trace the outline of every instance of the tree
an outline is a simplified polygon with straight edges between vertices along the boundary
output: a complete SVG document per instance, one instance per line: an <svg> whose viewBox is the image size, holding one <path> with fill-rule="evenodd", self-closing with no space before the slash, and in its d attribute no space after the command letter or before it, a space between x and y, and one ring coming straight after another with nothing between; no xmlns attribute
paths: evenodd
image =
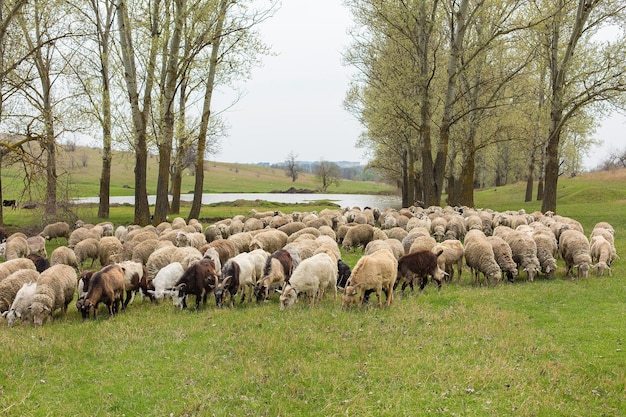
<svg viewBox="0 0 626 417"><path fill-rule="evenodd" d="M297 155L293 151L289 153L285 162L286 170L286 175L292 179L292 182L295 182L302 171L301 166L296 162Z"/></svg>
<svg viewBox="0 0 626 417"><path fill-rule="evenodd" d="M323 193L327 192L328 187L331 185L339 186L341 181L340 180L340 170L337 164L323 160L314 166L314 172L319 183L320 183L321 189Z"/></svg>
<svg viewBox="0 0 626 417"><path fill-rule="evenodd" d="M562 134L566 125L586 107L601 107L602 103L608 104L615 103L626 90L626 41L622 35L610 41L602 42L593 41L592 36L604 26L618 20L624 21L626 6L622 1L579 0L574 3L564 0L555 0L551 20L549 63L550 75L550 122L547 137L545 176L545 187L541 210L556 212L557 186L560 169L560 149Z"/></svg>

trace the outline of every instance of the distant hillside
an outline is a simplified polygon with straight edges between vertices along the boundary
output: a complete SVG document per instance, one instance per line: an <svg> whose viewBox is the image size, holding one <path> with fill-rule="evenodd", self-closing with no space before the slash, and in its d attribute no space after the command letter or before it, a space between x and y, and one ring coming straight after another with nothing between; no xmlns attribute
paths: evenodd
<svg viewBox="0 0 626 417"><path fill-rule="evenodd" d="M261 193L277 191L285 191L291 188L299 189L316 190L319 186L314 175L306 173L301 174L296 182L292 182L284 170L274 167L205 161L204 193L236 192ZM60 194L72 198L98 195L102 161L102 149L78 146L67 147L60 146L57 168ZM2 167L2 178L3 198L23 201L32 200L41 201L43 193L41 187L45 184L43 172L28 186L25 185L24 174L19 163ZM114 151L111 181L111 196L134 195L134 153ZM327 190L331 193L393 193L395 188L383 183L343 180L339 187L332 186ZM148 161L147 185L149 194L155 194L158 175L158 157L151 155ZM195 177L187 170L183 178L182 193L193 192Z"/></svg>

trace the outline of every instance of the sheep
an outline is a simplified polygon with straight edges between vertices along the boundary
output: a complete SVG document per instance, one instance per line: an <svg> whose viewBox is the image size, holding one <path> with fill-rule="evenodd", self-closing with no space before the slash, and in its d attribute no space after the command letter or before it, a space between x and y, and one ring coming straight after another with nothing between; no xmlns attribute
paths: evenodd
<svg viewBox="0 0 626 417"><path fill-rule="evenodd" d="M180 262L185 269L197 261L202 260L204 255L197 249L189 246L190 247L180 247L175 249L171 256L171 262Z"/></svg>
<svg viewBox="0 0 626 417"><path fill-rule="evenodd" d="M124 272L122 268L119 264L113 264L107 266L93 274L89 283L89 289L85 297L77 302L77 304L84 320L90 316L96 319L98 304L102 302L108 307L109 317L118 313L120 303L123 299L125 284Z"/></svg>
<svg viewBox="0 0 626 417"><path fill-rule="evenodd" d="M180 229L184 228L187 224L185 220L181 217L176 217L171 221L172 229Z"/></svg>
<svg viewBox="0 0 626 417"><path fill-rule="evenodd" d="M179 262L174 262L163 267L157 272L155 278L148 282L148 288L147 293L151 296L153 300L160 300L166 295L172 295L171 289L179 278L183 275L184 269Z"/></svg>
<svg viewBox="0 0 626 417"><path fill-rule="evenodd" d="M46 240L42 236L36 235L38 236L33 236L26 239L29 251L28 250L29 254L38 254L44 257L47 257L46 244Z"/></svg>
<svg viewBox="0 0 626 417"><path fill-rule="evenodd" d="M395 227L387 230L383 230L389 239L395 239L401 242L408 234L408 231L400 227Z"/></svg>
<svg viewBox="0 0 626 417"><path fill-rule="evenodd" d="M176 246L181 247L193 247L199 250L202 246L207 243L204 234L196 232L190 233L191 232L178 231L176 238Z"/></svg>
<svg viewBox="0 0 626 417"><path fill-rule="evenodd" d="M333 290L335 299L337 294L336 282L337 276L337 261L330 256L324 253L320 253L310 258L304 260L295 268L291 277L283 289L280 296L280 309L283 310L294 304L299 294L305 294L310 297L310 306L314 306L316 298L319 303L328 287Z"/></svg>
<svg viewBox="0 0 626 417"><path fill-rule="evenodd" d="M16 296L17 292L21 289L24 284L37 281L39 277L39 273L37 271L30 269L22 269L14 272L0 282L0 313L7 312Z"/></svg>
<svg viewBox="0 0 626 417"><path fill-rule="evenodd" d="M73 250L65 246L60 246L53 251L50 256L50 264L51 266L59 264L69 265L79 270L79 263L75 253Z"/></svg>
<svg viewBox="0 0 626 417"><path fill-rule="evenodd" d="M34 254L30 254L25 257L29 259L35 264L36 270L40 273L49 268L50 267L50 263L48 259L38 254Z"/></svg>
<svg viewBox="0 0 626 417"><path fill-rule="evenodd" d="M299 238L301 236L309 234L313 235L314 237L318 237L322 234L321 233L318 229L311 227L305 227L293 233L288 236L287 243L289 243L293 242Z"/></svg>
<svg viewBox="0 0 626 417"><path fill-rule="evenodd" d="M594 269L597 269L597 275L603 275L604 271L607 269L610 277L612 275L610 266L613 259L612 254L612 248L610 242L604 237L599 235L592 237L590 244L590 253L592 260Z"/></svg>
<svg viewBox="0 0 626 417"><path fill-rule="evenodd" d="M154 279L158 272L163 268L172 263L171 259L173 254L177 249L173 246L166 246L156 250L148 257L148 261L146 263L146 268L148 275L148 280Z"/></svg>
<svg viewBox="0 0 626 417"><path fill-rule="evenodd" d="M380 249L387 249L391 251L397 259L404 255L404 249L402 245L398 240L394 239L390 239L386 240L374 240L368 243L363 254L367 255L371 254Z"/></svg>
<svg viewBox="0 0 626 417"><path fill-rule="evenodd" d="M548 278L552 278L557 268L557 262L555 257L558 255L558 243L553 233L548 229L544 230L542 229L538 229L531 235L536 244L537 250L537 258L539 262L541 270Z"/></svg>
<svg viewBox="0 0 626 417"><path fill-rule="evenodd" d="M428 281L428 276L430 275L440 290L445 272L438 267L438 258L443 252L442 248L436 253L431 250L423 250L410 253L403 256L398 260L398 271L397 275L398 281L394 283L394 287L399 281L403 281L401 290L402 294L408 284L413 292L413 282L415 277L420 278L420 291L423 290Z"/></svg>
<svg viewBox="0 0 626 417"><path fill-rule="evenodd" d="M466 232L465 221L461 216L457 215L453 215L448 218L446 226L445 233L445 239L451 239L462 240Z"/></svg>
<svg viewBox="0 0 626 417"><path fill-rule="evenodd" d="M261 219L252 217L248 219L244 222L244 226L243 231L245 232L249 232L257 230L261 230L264 229L265 225Z"/></svg>
<svg viewBox="0 0 626 417"><path fill-rule="evenodd" d="M39 235L43 237L48 241L54 238L58 244L58 239L62 237L69 239L70 233L70 226L65 222L57 222L52 224L46 225L43 230Z"/></svg>
<svg viewBox="0 0 626 417"><path fill-rule="evenodd" d="M223 237L219 228L215 225L211 225L207 226L204 232L206 242L209 243L215 240L223 239Z"/></svg>
<svg viewBox="0 0 626 417"><path fill-rule="evenodd" d="M446 280L454 282L454 265L457 265L457 271L458 281L460 281L462 273L462 268L464 252L464 248L462 242L459 240L453 239L449 239L437 244L431 251L438 254L439 250L444 250L437 259L438 264L440 269L444 270L446 273Z"/></svg>
<svg viewBox="0 0 626 417"><path fill-rule="evenodd" d="M199 261L194 263L188 267L174 285L174 289L178 293L173 297L175 306L179 306L183 309L187 308L186 298L188 294L195 295L196 299L195 304L195 309L198 310L201 299L205 305L208 292L215 288L218 279L213 262L209 258L204 258Z"/></svg>
<svg viewBox="0 0 626 417"><path fill-rule="evenodd" d="M16 237L11 237L4 243L2 245L4 248L4 255L6 260L10 260L19 258L26 257L30 252L27 240L21 236L14 236Z"/></svg>
<svg viewBox="0 0 626 417"><path fill-rule="evenodd" d="M302 222L292 221L278 228L278 230L279 230L285 233L289 236L294 233L306 227L306 225Z"/></svg>
<svg viewBox="0 0 626 417"><path fill-rule="evenodd" d="M152 239L148 239L139 243L133 247L132 254L130 260L142 263L143 265L147 264L149 257L153 253L158 249L165 247L171 247L175 246L169 241L165 240Z"/></svg>
<svg viewBox="0 0 626 417"><path fill-rule="evenodd" d="M408 251L406 251L406 254L421 251L429 251L433 249L436 245L438 241L434 238L429 236L417 236L413 241L410 246Z"/></svg>
<svg viewBox="0 0 626 417"><path fill-rule="evenodd" d="M590 253L590 243L586 236L580 231L572 229L569 229L562 232L559 239L559 248L561 256L565 262L566 270L566 276L572 275L573 268L578 268L578 278L587 277L592 260Z"/></svg>
<svg viewBox="0 0 626 417"><path fill-rule="evenodd" d="M136 294L139 290L143 294L147 294L147 273L146 269L142 263L133 261L125 261L118 264L121 267L124 274L124 287L126 292L126 296L124 301L123 308L124 309L133 301Z"/></svg>
<svg viewBox="0 0 626 417"><path fill-rule="evenodd" d="M369 242L373 240L374 234L374 227L368 224L359 224L350 228L343 239L342 244L343 249L347 252L351 251L353 249L356 251L357 248L361 247L364 249Z"/></svg>
<svg viewBox="0 0 626 417"><path fill-rule="evenodd" d="M335 240L328 236L324 235L320 235L314 241L317 246L314 250L313 255L320 253L327 253L328 255L333 257L336 261L341 258L341 252Z"/></svg>
<svg viewBox="0 0 626 417"><path fill-rule="evenodd" d="M25 258L18 258L16 259L10 260L0 263L0 282L5 279L10 275L15 272L24 269L28 269L36 271L36 267L32 260Z"/></svg>
<svg viewBox="0 0 626 417"><path fill-rule="evenodd" d="M227 241L232 242L235 247L235 254L246 252L250 251L250 244L253 238L252 234L249 232L240 232L235 234L231 234L227 239Z"/></svg>
<svg viewBox="0 0 626 417"><path fill-rule="evenodd" d="M445 234L448 222L445 217L434 217L431 222L431 233L437 242L442 242L445 238Z"/></svg>
<svg viewBox="0 0 626 417"><path fill-rule="evenodd" d="M88 238L82 241L81 241L74 247L74 251L80 268L86 260L91 259L91 268L99 257L99 241L94 238Z"/></svg>
<svg viewBox="0 0 626 417"><path fill-rule="evenodd" d="M23 322L31 320L31 311L29 307L32 303L34 295L36 291L37 283L35 282L31 282L23 285L18 291L12 304L7 312L3 313L3 317L7 320L7 326L11 328L18 319Z"/></svg>
<svg viewBox="0 0 626 417"><path fill-rule="evenodd" d="M222 266L219 256L219 254L215 248L208 248L204 253L203 257L211 259L214 263L215 264L215 268L219 275L221 276L221 272Z"/></svg>
<svg viewBox="0 0 626 417"><path fill-rule="evenodd" d="M67 241L67 247L74 248L79 242L88 238L93 238L99 240L101 236L97 232L93 232L89 229L85 227L80 227L72 231Z"/></svg>
<svg viewBox="0 0 626 417"><path fill-rule="evenodd" d="M526 271L528 280L532 282L540 269L540 264L537 255L537 246L534 240L531 236L524 232L513 230L503 238L509 245L511 249L513 259L521 270Z"/></svg>
<svg viewBox="0 0 626 417"><path fill-rule="evenodd" d="M228 239L224 239L222 240L218 240L214 241L209 244L209 248L215 248L219 254L220 261L223 266L227 260L239 254L239 251L237 247L234 242Z"/></svg>
<svg viewBox="0 0 626 417"><path fill-rule="evenodd" d="M56 264L40 274L36 290L30 308L34 325L43 325L46 320L52 318L52 314L58 309L61 309L64 315L66 315L68 306L74 296L77 284L77 278L75 270L71 266L60 264Z"/></svg>
<svg viewBox="0 0 626 417"><path fill-rule="evenodd" d="M393 289L398 273L399 263L390 251L386 249L381 249L369 255L365 255L360 258L353 269L349 280L342 297L342 306L345 308L356 302L356 296L359 290L361 291L359 307L363 305L368 290L375 290L378 300L378 308L382 307L382 299L381 292L385 291L386 297L386 305L390 306L393 300Z"/></svg>
<svg viewBox="0 0 626 417"><path fill-rule="evenodd" d="M518 274L518 270L517 265L513 259L511 248L508 243L498 236L487 236L486 238L492 247L495 259L503 274L506 274L508 281L513 283Z"/></svg>
<svg viewBox="0 0 626 417"><path fill-rule="evenodd" d="M117 255L122 249L122 244L119 239L113 236L105 236L100 239L99 244L98 256L100 264L103 266L107 265L117 259Z"/></svg>
<svg viewBox="0 0 626 417"><path fill-rule="evenodd" d="M501 269L496 260L493 248L483 231L474 229L475 230L468 231L464 239L465 255L466 264L472 272L473 282L475 284L479 282L479 273L483 274L488 284L495 285L501 276Z"/></svg>
<svg viewBox="0 0 626 417"><path fill-rule="evenodd" d="M251 251L257 249L263 249L267 252L272 253L282 248L287 242L288 236L286 233L276 229L269 229L271 230L264 231L255 235L249 245L249 250Z"/></svg>

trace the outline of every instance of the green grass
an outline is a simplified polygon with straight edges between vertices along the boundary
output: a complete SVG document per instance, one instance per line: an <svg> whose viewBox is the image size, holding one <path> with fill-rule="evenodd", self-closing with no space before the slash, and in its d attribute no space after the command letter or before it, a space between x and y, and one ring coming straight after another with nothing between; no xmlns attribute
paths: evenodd
<svg viewBox="0 0 626 417"><path fill-rule="evenodd" d="M579 219L588 232L598 220L610 221L616 229L616 248L622 258L613 262L613 275L572 281L564 278L562 261L556 278L488 288L471 286L467 269L460 284L445 285L440 292L431 284L421 293L397 295L391 308L340 309L340 301L327 296L321 305L310 308L302 302L285 311L279 311L276 295L267 303L238 305L233 309L216 310L212 300L198 311L178 311L168 302L157 305L137 300L124 312L113 318L105 317L103 308L97 320L82 321L72 303L66 318L57 313L54 321L37 328L25 324L0 330L0 411L7 416L74 415L121 416L169 415L180 416L281 416L415 416L419 415L468 416L626 416L626 307L626 282L623 262L626 245L625 182L618 178L605 179L591 175L561 180L557 213ZM515 185L476 192L477 206L504 210L524 208L528 213L539 208L538 202L522 203L523 185ZM248 212L250 205L202 208L208 219ZM113 217L127 224L132 217L132 207L113 208ZM345 254L344 258L352 267L361 254ZM307 208L282 207L286 211Z"/></svg>

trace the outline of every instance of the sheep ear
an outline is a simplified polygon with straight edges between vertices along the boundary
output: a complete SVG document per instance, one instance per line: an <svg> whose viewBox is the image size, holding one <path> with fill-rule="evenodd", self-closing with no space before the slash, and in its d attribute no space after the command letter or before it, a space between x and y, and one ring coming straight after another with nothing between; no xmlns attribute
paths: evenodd
<svg viewBox="0 0 626 417"><path fill-rule="evenodd" d="M45 311L50 311L51 309L47 306L45 306L43 307Z"/></svg>
<svg viewBox="0 0 626 417"><path fill-rule="evenodd" d="M9 312L9 310L6 311L5 310L2 314L2 317L5 318L6 318Z"/></svg>

